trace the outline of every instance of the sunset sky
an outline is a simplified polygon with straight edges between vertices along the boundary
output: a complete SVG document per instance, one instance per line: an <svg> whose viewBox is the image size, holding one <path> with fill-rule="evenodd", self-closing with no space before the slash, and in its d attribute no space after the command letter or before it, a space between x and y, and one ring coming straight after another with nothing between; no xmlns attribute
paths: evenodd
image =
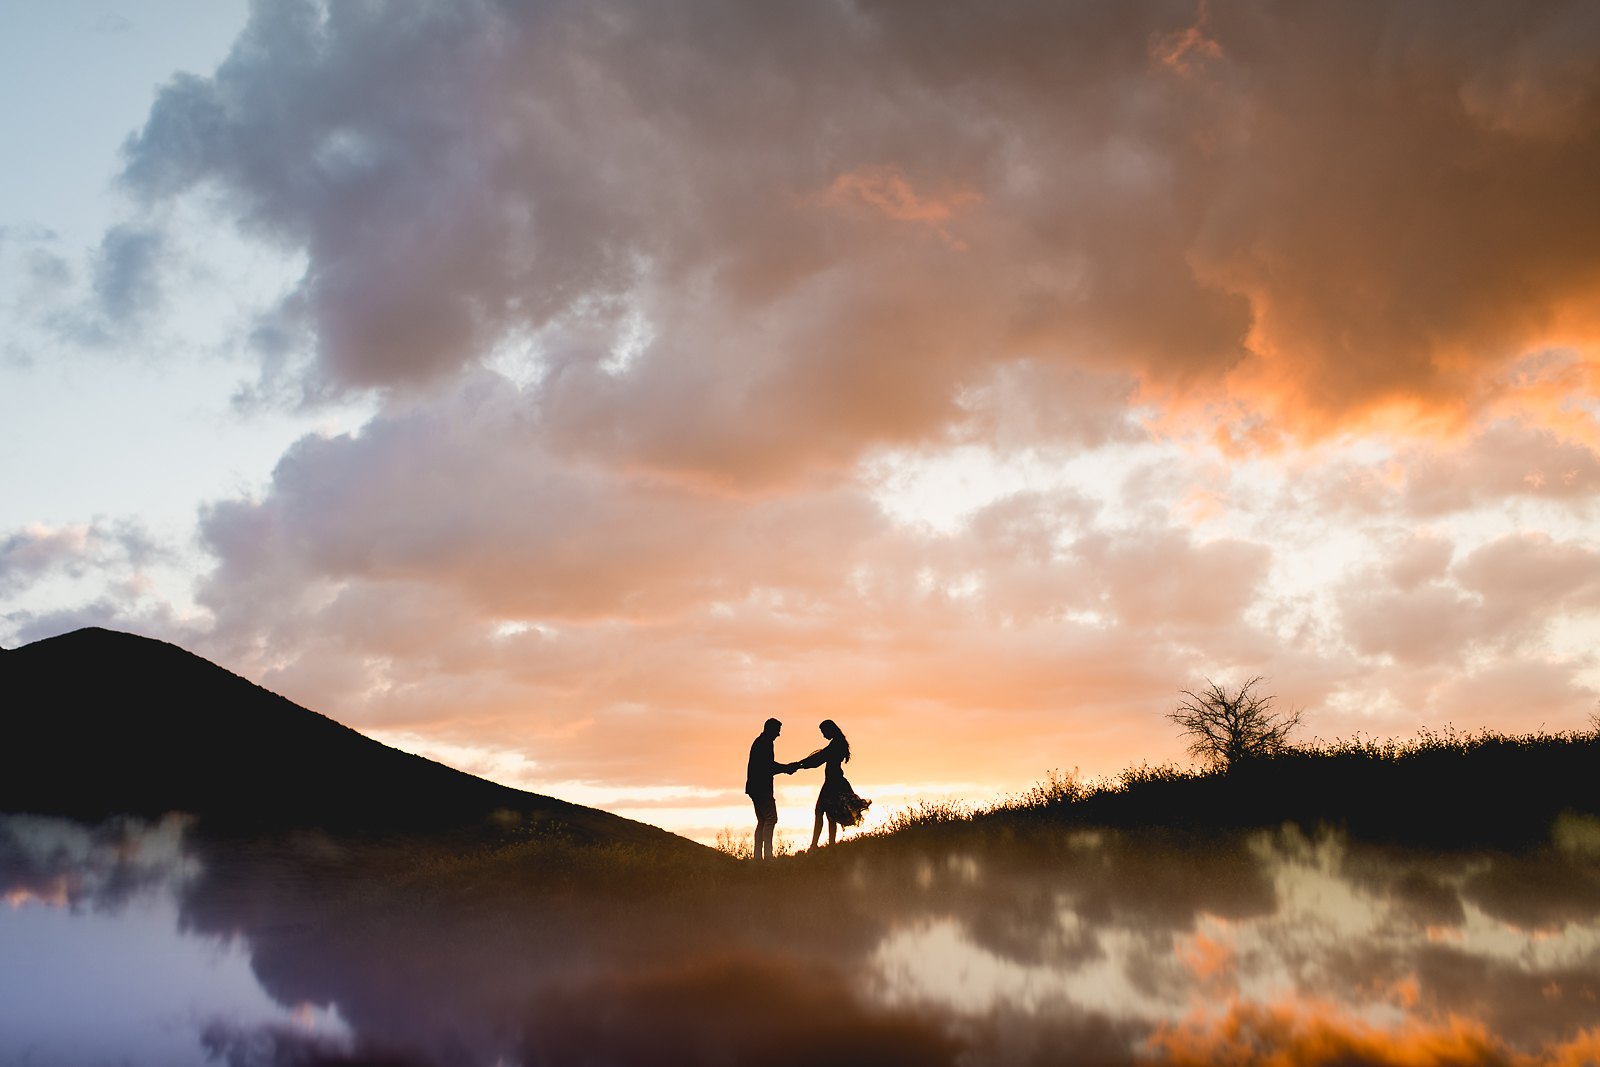
<svg viewBox="0 0 1600 1067"><path fill-rule="evenodd" d="M1485 726L1504 731L1586 728L1600 691L1600 5L1576 3L1223 3L657 2L222 3L217 0L21 0L0 7L0 388L0 645L98 624L170 640L384 741L511 784L610 809L703 838L753 822L742 789L746 748L768 715L784 720L779 759L811 751L820 718L836 719L857 752L846 771L879 817L919 796L986 802L1059 770L1106 777L1131 764L1188 759L1166 715L1184 689L1260 676L1311 739ZM780 831L808 832L816 772L780 781Z"/></svg>

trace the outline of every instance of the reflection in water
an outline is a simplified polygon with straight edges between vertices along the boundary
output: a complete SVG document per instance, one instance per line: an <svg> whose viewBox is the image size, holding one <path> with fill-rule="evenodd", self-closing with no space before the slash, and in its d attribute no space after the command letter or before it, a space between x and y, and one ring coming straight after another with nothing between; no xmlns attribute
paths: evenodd
<svg viewBox="0 0 1600 1067"><path fill-rule="evenodd" d="M1087 922L1082 903L1093 892L1069 874L1051 880L1058 892L1032 932L1044 952L1009 953L981 936L961 914L934 917L889 934L872 956L885 1002L941 1012L951 1018L981 1017L1001 1008L1037 1016L1069 1008L1130 1022L1151 1035L1142 1049L1149 1057L1194 1056L1211 1039L1217 1062L1237 1062L1242 1051L1221 1036L1252 1033L1259 1042L1287 1047L1312 1032L1325 1044L1336 1030L1369 1045L1394 1038L1394 1062L1410 1062L1398 1050L1450 1035L1440 1048L1477 1044L1481 1053L1454 1062L1506 1062L1512 1048L1530 1052L1564 1046L1550 1062L1600 1063L1600 1030L1588 1030L1600 1016L1600 871L1574 856L1432 857L1356 848L1333 836L1312 843L1291 832L1251 839L1255 869L1271 883L1271 909L1231 918L1199 906L1184 924L1169 927L1109 917ZM1026 897L1025 882L1009 881L1007 892ZM1509 881L1522 891L1514 896L1501 888Z"/></svg>
<svg viewBox="0 0 1600 1067"><path fill-rule="evenodd" d="M86 828L39 820L0 819L1 925L0 984L30 995L0 999L0 1058L67 1064L119 1042L130 1063L220 1062L235 1067L343 1062L434 1064L555 1063L1216 1063L1575 1064L1600 1062L1600 838L1591 822L1558 826L1552 847L1530 854L1428 854L1285 832L1226 837L1048 831L941 846L932 838L869 842L763 867L716 864L637 872L638 859L537 844L465 856L392 844L357 847L318 837L227 845L184 841L182 822Z"/></svg>
<svg viewBox="0 0 1600 1067"><path fill-rule="evenodd" d="M306 1006L289 1012L262 989L252 973L245 940L181 931L178 894L199 875L198 863L181 848L184 821L172 817L152 827L126 820L91 829L62 820L0 815L0 992L0 1063L38 1065L110 1063L181 1065L214 1062L203 1047L204 1031L218 1025L258 1028L290 1027L337 1043L346 1033L335 1015Z"/></svg>

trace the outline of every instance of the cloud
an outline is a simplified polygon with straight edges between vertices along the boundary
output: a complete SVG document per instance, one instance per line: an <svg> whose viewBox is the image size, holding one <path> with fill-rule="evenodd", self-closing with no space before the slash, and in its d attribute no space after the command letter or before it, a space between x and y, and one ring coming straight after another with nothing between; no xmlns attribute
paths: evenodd
<svg viewBox="0 0 1600 1067"><path fill-rule="evenodd" d="M1360 593L1347 597L1343 608L1344 629L1360 652L1367 655L1390 655L1414 665L1459 659L1472 641L1494 635L1485 628L1476 602L1452 588L1432 585L1404 593Z"/></svg>
<svg viewBox="0 0 1600 1067"><path fill-rule="evenodd" d="M1545 1045L1529 1053L1511 1047L1482 1024L1455 1016L1435 1024L1415 1022L1387 1029L1348 1015L1329 1005L1289 1002L1269 1005L1233 1002L1225 1010L1161 1029L1152 1037L1147 1055L1151 1062L1178 1067L1200 1067L1215 1064L1260 1065L1288 1063L1317 1067L1356 1063L1385 1067L1473 1067L1564 1067L1585 1062L1600 1050L1595 1033L1582 1031L1569 1041Z"/></svg>
<svg viewBox="0 0 1600 1067"><path fill-rule="evenodd" d="M45 247L35 246L28 250L26 267L28 282L25 297L30 303L48 300L71 284L73 276L70 264L63 258Z"/></svg>
<svg viewBox="0 0 1600 1067"><path fill-rule="evenodd" d="M21 644L86 626L101 626L130 630L193 645L199 638L200 629L194 620L185 620L158 588L151 572L174 563L179 557L173 546L151 534L139 521L97 519L90 522L62 524L30 523L0 534L0 595L5 601L0 620L6 634Z"/></svg>
<svg viewBox="0 0 1600 1067"><path fill-rule="evenodd" d="M1514 498L1583 504L1591 500L1600 489L1600 458L1589 445L1560 437L1556 433L1530 426L1500 423L1491 425L1457 450L1414 454L1405 474L1402 505L1411 514L1430 517Z"/></svg>
<svg viewBox="0 0 1600 1067"><path fill-rule="evenodd" d="M873 506L859 495L843 491L749 502L649 478L564 464L539 445L529 397L505 380L487 376L436 404L422 405L371 421L358 436L302 438L278 463L270 496L260 502L226 501L211 509L202 527L208 545L244 580L263 585L281 580L284 566L325 579L422 580L465 588L479 606L503 618L533 617L572 621L619 617L641 620L673 616L687 603L743 600L754 582L777 588L801 588L840 577L837 555L868 541L884 524Z"/></svg>
<svg viewBox="0 0 1600 1067"><path fill-rule="evenodd" d="M1450 543L1434 537L1420 537L1402 545L1380 571L1350 577L1339 599L1346 634L1364 655L1389 655L1413 664L1458 662L1475 647L1511 651L1536 649L1554 619L1592 614L1600 603L1600 554L1582 542L1557 541L1546 534L1510 534L1485 543L1450 565Z"/></svg>
<svg viewBox="0 0 1600 1067"><path fill-rule="evenodd" d="M1600 24L1580 5L1557 6L1518 32L1508 44L1499 44L1481 67L1461 88L1461 100L1469 115L1490 129L1535 143L1568 140L1595 134L1600 103L1600 76L1594 71L1592 47L1600 41Z"/></svg>
<svg viewBox="0 0 1600 1067"><path fill-rule="evenodd" d="M89 262L89 290L81 303L50 310L43 317L47 325L64 337L79 344L102 348L120 343L157 319L165 299L160 275L170 254L167 237L160 228L143 224L122 223L107 230ZM35 272L36 281L60 290L71 278L65 261L39 263L46 273Z"/></svg>
<svg viewBox="0 0 1600 1067"><path fill-rule="evenodd" d="M199 1042L209 1060L220 1062L229 1067L403 1067L428 1067L429 1061L405 1051L361 1046L341 1037L310 1033L298 1025L280 1024L250 1026L222 1020L213 1020L202 1027Z"/></svg>
<svg viewBox="0 0 1600 1067"><path fill-rule="evenodd" d="M1455 12L1390 9L1351 13L1309 8L1213 11L1209 30L1227 58L1222 92L1243 110L1241 136L1232 140L1255 165L1249 174L1236 170L1211 208L1197 259L1220 283L1250 294L1254 315L1252 342L1264 383L1297 397L1307 418L1328 420L1392 402L1424 409L1469 406L1475 375L1572 327L1561 321L1584 303L1596 284L1595 265L1576 234L1592 232L1597 216L1571 198L1580 171L1592 165L1599 143L1588 128L1532 145L1486 123L1464 101L1486 73L1513 51L1538 54L1545 33L1560 23L1582 36L1596 32L1594 14L1562 3L1507 12L1477 7L1483 18L1458 19ZM1571 341L1592 342L1592 327L1577 326ZM1347 75L1353 61L1366 73Z"/></svg>
<svg viewBox="0 0 1600 1067"><path fill-rule="evenodd" d="M355 434L305 437L286 453L262 495L215 501L202 518L202 545L217 563L197 594L215 625L201 640L207 653L303 703L369 729L401 728L439 743L517 753L529 762L525 781L718 788L731 756L708 738L740 738L766 715L808 725L826 707L877 760L877 779L1030 781L1063 760L1110 774L1133 758L1178 757L1177 739L1151 740L1181 689L1206 677L1265 674L1286 702L1308 710L1308 732L1348 730L1344 709L1361 709L1360 728L1411 732L1419 722L1558 727L1593 700L1581 682L1585 658L1546 654L1553 623L1593 611L1592 550L1582 542L1516 535L1464 550L1439 533L1375 537L1371 566L1335 572L1330 613L1309 630L1293 620L1304 607L1274 588L1274 571L1296 561L1295 545L1273 546L1275 495L1236 503L1264 524L1234 523L1235 536L1203 536L1165 511L1197 472L1187 465L1132 463L1119 489L1033 489L1000 496L947 529L895 522L865 485L830 482L756 494L573 458L551 439L540 387L482 371L423 397L394 400Z"/></svg>
<svg viewBox="0 0 1600 1067"><path fill-rule="evenodd" d="M0 593L17 594L52 576L80 577L90 572L112 569L137 569L163 556L165 551L138 524L126 521L117 523L70 524L57 526L35 523L21 527L0 538Z"/></svg>
<svg viewBox="0 0 1600 1067"><path fill-rule="evenodd" d="M856 171L840 175L818 199L822 205L840 207L856 204L864 205L895 221L925 226L963 250L966 246L951 238L946 225L961 209L982 199L981 195L971 188L958 187L942 194L919 193L895 166L869 166Z"/></svg>
<svg viewBox="0 0 1600 1067"><path fill-rule="evenodd" d="M83 526L51 528L40 525L33 525L9 534L0 545L0 582L7 591L15 591L25 587L53 570L67 570L79 565L89 551L90 532Z"/></svg>
<svg viewBox="0 0 1600 1067"><path fill-rule="evenodd" d="M159 232L122 225L109 230L103 238L94 266L92 281L93 291L98 307L111 324L123 324L133 322L154 312L160 299L160 288L155 276L155 270L163 249L163 237Z"/></svg>
<svg viewBox="0 0 1600 1067"><path fill-rule="evenodd" d="M213 188L247 230L307 254L308 268L289 297L313 325L320 376L346 388L423 381L482 360L498 346L573 321L615 333L624 308L649 308L656 336L627 375L594 378L605 342L549 379L554 407L577 407L614 448L712 472L754 449L767 469L847 459L873 440L924 440L954 419L953 396L1023 359L1128 373L1171 402L1177 386L1227 387L1298 434L1397 404L1459 412L1482 402L1483 374L1556 337L1588 345L1593 327L1573 318L1600 280L1592 250L1600 216L1583 190L1596 162L1595 79L1577 44L1600 31L1583 5L1475 6L1472 10L1205 9L1165 1L1122 6L1115 15L1082 6L1020 5L978 16L949 6L771 9L708 2L670 12L612 5L414 6L404 17L302 4L262 5L216 75L173 80L127 147L126 185L150 204Z"/></svg>
<svg viewBox="0 0 1600 1067"><path fill-rule="evenodd" d="M1152 631L1164 626L1193 627L1197 629L1221 628L1238 621L1244 610L1254 603L1271 555L1267 546L1234 540L1220 540L1198 545L1177 531L1140 531L1101 533L1079 549L1094 573L1107 584L1107 603L1125 624Z"/></svg>
<svg viewBox="0 0 1600 1067"><path fill-rule="evenodd" d="M14 907L25 901L38 901L78 911L118 913L139 896L180 889L199 874L198 864L183 853L183 838L191 819L181 815L169 815L153 826L131 818L120 818L94 827L51 816L0 815L0 899Z"/></svg>
<svg viewBox="0 0 1600 1067"><path fill-rule="evenodd" d="M1409 592L1426 583L1444 578L1452 558L1454 547L1446 538L1430 533L1418 533L1409 536L1399 544L1391 548L1384 575L1398 591Z"/></svg>
<svg viewBox="0 0 1600 1067"><path fill-rule="evenodd" d="M1267 674L1288 702L1374 710L1403 725L1523 686L1566 714L1587 662L1546 648L1555 624L1593 611L1592 548L1567 529L1540 543L1458 528L1511 505L1582 520L1600 483L1593 405L1600 210L1587 189L1600 161L1589 7L1573 4L1249 8L1154 0L1123 4L856 5L417 4L395 11L304 2L254 4L248 25L215 73L174 77L124 147L122 184L144 214L105 235L92 283L108 322L159 304L161 259L182 243L180 207L195 201L304 268L256 317L246 344L261 366L243 406L367 395L377 413L356 432L297 440L259 491L205 505L199 541L216 562L196 596L215 621L205 651L325 712L525 755L555 779L711 785L729 758L704 744L766 716L833 714L901 768L968 781L970 767L1031 780L1067 752L1102 770L1179 751L1149 734L1181 689L1207 676ZM1051 474L974 492L933 531L884 505L892 472L963 448Z"/></svg>
<svg viewBox="0 0 1600 1067"><path fill-rule="evenodd" d="M1546 612L1565 606L1600 607L1600 552L1583 544L1557 541L1545 533L1527 533L1500 538L1468 554L1454 569L1464 588L1485 598L1505 603L1507 612Z"/></svg>
<svg viewBox="0 0 1600 1067"><path fill-rule="evenodd" d="M552 780L606 780L633 784L720 783L726 756L705 746L707 736L742 737L751 714L812 722L826 706L896 765L955 781L997 761L1029 781L1046 769L974 714L977 709L1038 729L1041 745L1063 745L1086 727L1107 740L1142 732L1140 724L1100 721L1110 707L1161 706L1181 684L1173 665L1263 642L1243 614L1259 593L1270 551L1239 539L1203 541L1176 527L1102 527L1091 500L1071 491L1022 493L995 501L950 535L894 523L862 487L835 485L749 497L651 475L563 461L544 444L535 390L483 372L451 391L390 407L353 435L305 437L286 453L262 496L215 502L202 518L202 544L218 563L197 594L216 622L205 649L295 699L362 725L436 729L439 740L522 751Z"/></svg>
<svg viewBox="0 0 1600 1067"><path fill-rule="evenodd" d="M202 622L152 593L147 582L138 580L108 582L104 594L58 606L7 612L3 618L18 643L24 644L88 627L98 627L137 634L192 648L203 648L208 634Z"/></svg>

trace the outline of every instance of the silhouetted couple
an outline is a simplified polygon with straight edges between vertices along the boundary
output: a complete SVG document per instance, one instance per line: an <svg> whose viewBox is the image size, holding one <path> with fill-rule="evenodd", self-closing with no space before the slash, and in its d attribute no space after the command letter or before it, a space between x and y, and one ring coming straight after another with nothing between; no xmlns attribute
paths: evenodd
<svg viewBox="0 0 1600 1067"><path fill-rule="evenodd" d="M850 760L850 746L844 734L832 720L824 720L818 727L828 744L799 761L780 765L775 759L774 742L781 732L782 723L773 717L765 721L762 733L751 744L745 791L753 801L756 818L754 854L757 859L773 856L773 833L778 819L772 781L777 773L792 774L798 769L825 767L824 780L816 802L811 849L817 848L825 818L827 823L829 845L836 842L838 826L858 826L872 801L857 796L843 774L842 765Z"/></svg>

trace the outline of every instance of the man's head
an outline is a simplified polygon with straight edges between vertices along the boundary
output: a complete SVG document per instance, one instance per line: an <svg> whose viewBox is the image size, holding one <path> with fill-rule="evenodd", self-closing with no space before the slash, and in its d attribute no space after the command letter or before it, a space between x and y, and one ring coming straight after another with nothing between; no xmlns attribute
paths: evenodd
<svg viewBox="0 0 1600 1067"><path fill-rule="evenodd" d="M764 722L763 735L768 737L775 738L780 735L782 723L775 718L769 718Z"/></svg>

